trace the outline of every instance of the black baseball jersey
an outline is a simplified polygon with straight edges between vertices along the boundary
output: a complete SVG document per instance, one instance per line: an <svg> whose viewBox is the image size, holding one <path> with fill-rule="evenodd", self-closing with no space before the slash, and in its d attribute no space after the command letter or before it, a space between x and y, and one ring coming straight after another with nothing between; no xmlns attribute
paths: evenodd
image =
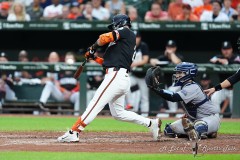
<svg viewBox="0 0 240 160"><path fill-rule="evenodd" d="M120 38L117 40L113 42L109 43L108 47L107 48L103 57L104 59L103 67L106 68L116 67L119 68L125 68L129 70L132 63L132 58L135 51L136 41L135 33L128 28L126 27L122 27L116 30L119 34Z"/></svg>
<svg viewBox="0 0 240 160"><path fill-rule="evenodd" d="M70 71L66 71L63 73L61 73L59 77L60 77L59 82L61 87L65 88L66 90L70 91L76 87L77 87L78 83L78 82L74 77L73 79L74 72Z"/></svg>

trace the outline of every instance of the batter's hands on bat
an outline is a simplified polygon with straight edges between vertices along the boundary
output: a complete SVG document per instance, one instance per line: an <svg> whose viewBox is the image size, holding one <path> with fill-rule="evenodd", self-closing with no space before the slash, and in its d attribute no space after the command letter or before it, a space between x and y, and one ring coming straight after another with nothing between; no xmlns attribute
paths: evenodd
<svg viewBox="0 0 240 160"><path fill-rule="evenodd" d="M88 59L95 59L95 55L94 55L96 51L95 47L94 49L93 46L92 46L88 48L86 54L85 52L85 57Z"/></svg>
<svg viewBox="0 0 240 160"><path fill-rule="evenodd" d="M215 88L209 88L211 89L204 90L204 93L208 94L206 95L210 97L215 91Z"/></svg>

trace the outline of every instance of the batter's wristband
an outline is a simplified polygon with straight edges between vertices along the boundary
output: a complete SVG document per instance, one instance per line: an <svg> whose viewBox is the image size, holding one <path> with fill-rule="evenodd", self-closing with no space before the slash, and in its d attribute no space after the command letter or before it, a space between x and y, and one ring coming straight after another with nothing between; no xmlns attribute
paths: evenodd
<svg viewBox="0 0 240 160"><path fill-rule="evenodd" d="M97 42L97 41L92 45L92 49L97 49L99 46Z"/></svg>
<svg viewBox="0 0 240 160"><path fill-rule="evenodd" d="M218 91L222 89L221 84L219 84L214 87L216 92L217 91Z"/></svg>

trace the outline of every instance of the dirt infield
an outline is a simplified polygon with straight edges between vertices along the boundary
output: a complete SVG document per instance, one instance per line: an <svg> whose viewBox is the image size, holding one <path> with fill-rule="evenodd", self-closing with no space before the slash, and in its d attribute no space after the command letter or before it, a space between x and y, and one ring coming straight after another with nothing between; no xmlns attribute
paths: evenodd
<svg viewBox="0 0 240 160"><path fill-rule="evenodd" d="M111 152L134 153L172 153L191 154L191 148L189 144L187 139L183 138L170 138L162 137L160 141L158 142L153 141L150 133L133 133L111 132L85 132L81 134L80 143L58 143L55 138L63 134L62 132L0 132L0 151L36 151L65 152ZM201 140L200 143L199 154L213 153L218 154L240 154L240 135L229 135L223 134L217 136L219 137L215 139Z"/></svg>

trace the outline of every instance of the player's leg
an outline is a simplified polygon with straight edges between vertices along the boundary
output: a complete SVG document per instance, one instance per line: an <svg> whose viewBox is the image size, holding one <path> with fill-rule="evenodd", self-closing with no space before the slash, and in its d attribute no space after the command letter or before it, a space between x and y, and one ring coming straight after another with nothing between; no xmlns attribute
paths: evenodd
<svg viewBox="0 0 240 160"><path fill-rule="evenodd" d="M215 138L216 138L218 129L219 129L220 125L220 119L219 114L214 114L216 115L212 115L207 117L202 118L200 122L201 122L202 120L202 124L200 123L201 124L197 126L198 122L198 120L195 124L195 126L196 130L200 133L203 132L203 131L200 131L205 128L206 125L207 127L207 128L204 132L206 132L208 137ZM205 138L204 136L203 138Z"/></svg>
<svg viewBox="0 0 240 160"><path fill-rule="evenodd" d="M175 122L166 124L164 131L165 136L167 136L173 138L178 136L179 135L186 135L186 131L185 133L182 123L182 119L180 119L176 121Z"/></svg>
<svg viewBox="0 0 240 160"><path fill-rule="evenodd" d="M143 78L137 78L137 80L140 90L141 96L140 101L142 116L146 117L148 116L149 108L149 88L147 86L145 82L145 79Z"/></svg>
<svg viewBox="0 0 240 160"><path fill-rule="evenodd" d="M45 104L49 98L51 94L56 100L60 101L63 101L64 99L64 97L62 93L58 87L56 87L54 83L49 81L48 81L44 87L44 88L41 94L40 101L41 103Z"/></svg>
<svg viewBox="0 0 240 160"><path fill-rule="evenodd" d="M115 119L123 121L130 122L137 124L142 125L146 127L149 127L153 135L154 140L158 140L160 138L160 134L161 120L159 119L154 119L152 120L139 115L134 112L125 110L124 107L124 103L125 95L120 95L120 97L116 97L109 103L109 107L112 115Z"/></svg>
<svg viewBox="0 0 240 160"><path fill-rule="evenodd" d="M73 93L70 97L70 101L74 104L74 114L75 116L79 116L80 108L80 99L79 92L77 92Z"/></svg>
<svg viewBox="0 0 240 160"><path fill-rule="evenodd" d="M216 105L216 107L218 107L220 112L221 108L221 104L226 98L224 90L219 90L221 91L216 92L211 96L211 100L214 105Z"/></svg>
<svg viewBox="0 0 240 160"><path fill-rule="evenodd" d="M114 72L108 73L105 77L105 78L97 90L92 100L91 100L82 116L79 117L72 127L71 131L67 132L62 136L58 138L59 143L60 142L70 142L77 141L79 140L78 135L86 126L92 122L99 112L103 109L105 105L113 99L116 95L120 95L123 89L124 90L125 88L125 84L120 80L119 79L118 72Z"/></svg>
<svg viewBox="0 0 240 160"><path fill-rule="evenodd" d="M6 93L5 98L7 100L17 100L17 98L14 91L6 84L4 85Z"/></svg>
<svg viewBox="0 0 240 160"><path fill-rule="evenodd" d="M230 112L234 111L233 110L233 90L228 89L224 89L225 95L226 98L224 99L229 98L230 102L229 106L230 108Z"/></svg>

